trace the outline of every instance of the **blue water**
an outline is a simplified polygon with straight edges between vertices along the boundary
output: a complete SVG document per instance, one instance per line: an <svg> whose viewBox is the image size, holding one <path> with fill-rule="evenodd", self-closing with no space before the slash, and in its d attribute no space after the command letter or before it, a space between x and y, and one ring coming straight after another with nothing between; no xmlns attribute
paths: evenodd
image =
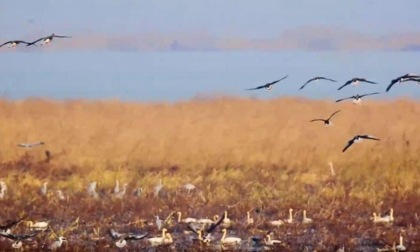
<svg viewBox="0 0 420 252"><path fill-rule="evenodd" d="M222 52L214 51L198 52L39 52L6 51L3 47L0 56L0 93L11 99L21 99L29 97L44 97L58 99L73 99L78 98L101 99L109 98L133 101L172 101L185 100L200 96L213 96L222 95L265 98L273 98L281 96L302 96L318 99L335 99L361 93L379 91L383 93L391 79L406 73L420 73L419 53L407 52ZM420 87L413 83L393 87L390 93L382 94L377 99L405 96L420 99ZM380 83L379 85L362 84L357 87L349 86L337 92L337 88L352 77L362 77ZM257 86L280 78L288 74L288 78L275 86L271 92L262 91L245 91L244 89ZM310 84L301 91L297 90L308 79L318 75L340 80L338 83L324 82Z"/></svg>

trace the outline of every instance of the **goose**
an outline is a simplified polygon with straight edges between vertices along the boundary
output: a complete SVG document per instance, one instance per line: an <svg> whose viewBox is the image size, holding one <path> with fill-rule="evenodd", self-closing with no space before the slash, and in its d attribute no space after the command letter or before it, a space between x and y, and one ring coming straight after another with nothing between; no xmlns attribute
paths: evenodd
<svg viewBox="0 0 420 252"><path fill-rule="evenodd" d="M221 241L222 245L240 245L242 239L237 237L226 237L227 231L225 227L222 231L223 233L223 237L222 235Z"/></svg>
<svg viewBox="0 0 420 252"><path fill-rule="evenodd" d="M178 222L188 223L197 222L197 219L196 218L192 218L188 217L184 219L181 219L182 213L178 211L177 213L178 217Z"/></svg>
<svg viewBox="0 0 420 252"><path fill-rule="evenodd" d="M39 232L34 232L36 233L26 234L20 234L22 235L12 234L0 233L0 237L1 236L5 237L14 241L12 245L13 248L18 249L22 248L22 241L27 239L35 237L38 233Z"/></svg>
<svg viewBox="0 0 420 252"><path fill-rule="evenodd" d="M288 219L286 219L283 221L290 224L293 223L293 210L291 207L289 210L289 215Z"/></svg>
<svg viewBox="0 0 420 252"><path fill-rule="evenodd" d="M44 182L40 190L40 193L45 196L47 195L47 186L48 182Z"/></svg>
<svg viewBox="0 0 420 252"><path fill-rule="evenodd" d="M312 219L307 217L306 214L306 210L303 210L303 216L302 223L304 224L308 224L313 223L313 220Z"/></svg>
<svg viewBox="0 0 420 252"><path fill-rule="evenodd" d="M221 227L228 228L234 223L228 218L228 214L226 210L225 209L224 214L223 220L221 225L223 226Z"/></svg>
<svg viewBox="0 0 420 252"><path fill-rule="evenodd" d="M45 143L41 141L42 142L28 143L21 143L16 146L20 147L27 148L27 149L38 146L42 145L46 144Z"/></svg>
<svg viewBox="0 0 420 252"><path fill-rule="evenodd" d="M394 219L393 214L393 208L390 209L390 214L382 217L380 215L378 216L374 211L373 216L373 222L376 223L386 223L393 222Z"/></svg>
<svg viewBox="0 0 420 252"><path fill-rule="evenodd" d="M250 211L247 211L247 220L246 221L248 225L254 224L254 219L250 217Z"/></svg>
<svg viewBox="0 0 420 252"><path fill-rule="evenodd" d="M165 228L163 228L162 231L162 236L160 237L154 237L147 239L150 244L154 247L164 244L169 244L173 243L173 239L170 233L166 233L167 229Z"/></svg>
<svg viewBox="0 0 420 252"><path fill-rule="evenodd" d="M326 119L314 119L309 122L321 121L323 122L325 127L333 126L332 125L331 118L335 115L341 111L342 110L337 110L339 111L336 111L330 115L330 117Z"/></svg>
<svg viewBox="0 0 420 252"><path fill-rule="evenodd" d="M338 88L338 90L340 90L346 86L350 85L350 84L355 86L359 84L359 82L363 82L371 84L377 84L376 82L370 81L363 78L354 78L348 81L343 85Z"/></svg>
<svg viewBox="0 0 420 252"><path fill-rule="evenodd" d="M49 221L31 222L33 221L25 221L25 224L31 229L38 231L43 231L47 230L47 229L49 225Z"/></svg>
<svg viewBox="0 0 420 252"><path fill-rule="evenodd" d="M269 221L269 224L273 226L278 227L284 224L284 221L279 219L280 220L275 220Z"/></svg>
<svg viewBox="0 0 420 252"><path fill-rule="evenodd" d="M90 183L87 190L88 195L94 198L94 199L98 199L99 197L98 193L96 191L97 182L95 181L94 181Z"/></svg>
<svg viewBox="0 0 420 252"><path fill-rule="evenodd" d="M320 80L325 80L333 82L338 82L335 80L324 77L315 77L309 80L303 85L301 86L299 90L301 90L308 84L312 82L318 82Z"/></svg>
<svg viewBox="0 0 420 252"><path fill-rule="evenodd" d="M378 141L380 141L381 140L373 136L369 135L357 135L350 140L348 142L342 151L343 152L344 152L355 143L358 143L365 139L373 140Z"/></svg>
<svg viewBox="0 0 420 252"><path fill-rule="evenodd" d="M59 236L57 240L50 244L49 249L49 250L54 251L55 251L61 247L64 241L65 242L68 240L65 237L61 236Z"/></svg>
<svg viewBox="0 0 420 252"><path fill-rule="evenodd" d="M122 199L124 196L125 195L128 184L126 182L123 186L123 187L122 191L119 191L119 192L115 194L115 198Z"/></svg>
<svg viewBox="0 0 420 252"><path fill-rule="evenodd" d="M189 194L193 189L194 191L196 188L196 186L190 183L188 183L186 184L182 187L188 191Z"/></svg>
<svg viewBox="0 0 420 252"><path fill-rule="evenodd" d="M280 240L276 240L271 238L271 234L269 232L269 235L268 233L264 239L265 245L273 246L279 244L281 244L281 241Z"/></svg>
<svg viewBox="0 0 420 252"><path fill-rule="evenodd" d="M114 194L116 194L120 192L119 184L119 180L116 180L114 189L113 190Z"/></svg>
<svg viewBox="0 0 420 252"><path fill-rule="evenodd" d="M401 234L399 237L399 245L396 246L396 250L399 251L405 251L406 249L406 248L403 244L403 238Z"/></svg>
<svg viewBox="0 0 420 252"><path fill-rule="evenodd" d="M263 88L267 90L271 90L273 85L287 78L289 76L287 75L282 78L278 80L268 83L265 84L254 88L245 89L248 90L254 90L263 89Z"/></svg>
<svg viewBox="0 0 420 252"><path fill-rule="evenodd" d="M65 198L64 194L62 190L56 190L56 195L59 200L62 201L66 200L66 196Z"/></svg>
<svg viewBox="0 0 420 252"><path fill-rule="evenodd" d="M400 83L410 81L415 81L420 79L420 75L407 73L408 74L406 74L402 76L397 77L397 78L392 80L391 82L387 87L386 92L388 92L396 83Z"/></svg>
<svg viewBox="0 0 420 252"><path fill-rule="evenodd" d="M336 103L349 99L352 99L352 102L355 104L361 104L362 101L361 98L366 96L375 95L379 94L379 92L373 92L375 93L370 93L361 95L357 94L357 95L344 98L336 100Z"/></svg>
<svg viewBox="0 0 420 252"><path fill-rule="evenodd" d="M50 43L51 43L54 38L72 38L69 36L64 36L56 35L53 33L52 35L45 37L39 39L29 43L27 43L27 46L36 45L37 42L41 41L41 47L42 45L46 45Z"/></svg>
<svg viewBox="0 0 420 252"><path fill-rule="evenodd" d="M28 44L30 43L25 41L19 40L11 40L13 41L8 41L0 45L0 47L5 46L3 45L8 45L8 48L13 48L22 43L25 44L29 45Z"/></svg>

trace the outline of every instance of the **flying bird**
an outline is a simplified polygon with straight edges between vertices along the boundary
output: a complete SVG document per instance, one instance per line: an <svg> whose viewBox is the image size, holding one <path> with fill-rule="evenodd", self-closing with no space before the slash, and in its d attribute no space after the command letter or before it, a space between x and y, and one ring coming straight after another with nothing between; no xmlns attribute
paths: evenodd
<svg viewBox="0 0 420 252"><path fill-rule="evenodd" d="M262 85L254 88L246 89L247 90L256 90L265 88L267 90L271 90L273 85L287 78L288 76L287 74L286 76L278 80Z"/></svg>
<svg viewBox="0 0 420 252"><path fill-rule="evenodd" d="M326 119L314 119L309 122L321 121L325 123L324 124L327 128L327 126L331 126L332 125L331 118L336 114L340 112L342 110L337 110L339 111L336 111L330 115L330 117Z"/></svg>
<svg viewBox="0 0 420 252"><path fill-rule="evenodd" d="M374 141L378 141L381 140L373 136L369 135L357 135L350 140L348 142L342 151L343 152L344 152L355 143L358 143L365 139L376 140Z"/></svg>
<svg viewBox="0 0 420 252"><path fill-rule="evenodd" d="M301 90L308 84L312 82L318 82L320 80L325 80L333 82L338 82L335 80L324 77L315 77L309 80L303 85L301 86L299 90Z"/></svg>
<svg viewBox="0 0 420 252"><path fill-rule="evenodd" d="M0 236L1 236L5 237L14 241L14 242L12 245L12 247L16 249L20 249L22 246L22 240L26 240L27 239L32 238L38 234L40 232L36 232L29 234L20 234L22 235L15 234L11 234L1 233L0 231Z"/></svg>
<svg viewBox="0 0 420 252"><path fill-rule="evenodd" d="M36 147L34 146L44 145L45 143L41 141L42 142L28 143L22 143L18 144L18 147L29 148Z"/></svg>
<svg viewBox="0 0 420 252"><path fill-rule="evenodd" d="M359 82L364 82L372 84L378 84L375 82L369 81L363 78L354 78L350 80L345 83L345 84L338 88L338 90L340 90L346 86L351 84L355 86L359 84Z"/></svg>
<svg viewBox="0 0 420 252"><path fill-rule="evenodd" d="M415 74L411 74L409 73L402 76L398 77L397 78L392 80L390 84L388 86L386 90L387 93L392 87L394 85L397 83L399 83L399 84L403 82L411 81L415 81L420 82L420 76Z"/></svg>
<svg viewBox="0 0 420 252"><path fill-rule="evenodd" d="M5 45L8 45L8 48L13 48L22 43L25 44L29 45L28 44L30 43L25 41L19 40L12 40L14 41L9 41L2 44L0 46L1 47Z"/></svg>
<svg viewBox="0 0 420 252"><path fill-rule="evenodd" d="M27 46L36 45L40 40L41 42L41 46L44 45L51 43L54 38L72 38L69 36L64 36L56 35L53 33L52 35L45 37L39 39L29 43L27 43Z"/></svg>
<svg viewBox="0 0 420 252"><path fill-rule="evenodd" d="M358 104L360 104L362 100L360 99L363 97L373 95L379 94L379 92L374 92L376 93L370 93L361 95L357 94L357 95L344 98L336 100L337 103L342 101L345 100L349 99L353 99L353 103Z"/></svg>
<svg viewBox="0 0 420 252"><path fill-rule="evenodd" d="M117 247L121 248L126 246L128 240L140 240L146 238L149 234L150 233L140 234L133 233L123 234L119 233L116 231L112 229L110 229L109 228L108 233L114 240L117 240L115 244L116 244Z"/></svg>

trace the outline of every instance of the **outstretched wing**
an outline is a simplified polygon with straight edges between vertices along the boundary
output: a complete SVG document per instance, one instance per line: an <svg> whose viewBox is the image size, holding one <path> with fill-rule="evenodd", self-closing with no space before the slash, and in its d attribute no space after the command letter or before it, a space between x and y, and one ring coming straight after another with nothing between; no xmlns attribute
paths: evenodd
<svg viewBox="0 0 420 252"><path fill-rule="evenodd" d="M8 41L0 45L0 47L1 47L5 45L13 42L14 41Z"/></svg>
<svg viewBox="0 0 420 252"><path fill-rule="evenodd" d="M379 141L380 139L370 135L359 135L360 138L374 140Z"/></svg>
<svg viewBox="0 0 420 252"><path fill-rule="evenodd" d="M44 38L45 37L41 38L32 42L28 43L27 46L36 45L36 43L44 39Z"/></svg>
<svg viewBox="0 0 420 252"><path fill-rule="evenodd" d="M338 88L338 90L340 90L346 86L352 83L353 82L353 78L352 80L347 81L345 84Z"/></svg>
<svg viewBox="0 0 420 252"><path fill-rule="evenodd" d="M336 114L340 112L342 110L337 110L339 111L336 111L332 114L331 115L328 119L329 120Z"/></svg>
<svg viewBox="0 0 420 252"><path fill-rule="evenodd" d="M370 81L363 78L359 79L360 82L363 82L373 84L378 84L376 82Z"/></svg>
<svg viewBox="0 0 420 252"><path fill-rule="evenodd" d="M6 230L16 225L22 221L22 220L26 218L24 217L22 217L22 218L11 222L6 224L7 225L0 226L0 229L5 230Z"/></svg>
<svg viewBox="0 0 420 252"><path fill-rule="evenodd" d="M352 140L348 141L348 142L342 151L343 152L345 152L352 144L353 146L354 141L354 137Z"/></svg>
<svg viewBox="0 0 420 252"><path fill-rule="evenodd" d="M113 239L118 239L122 237L122 234L119 233L112 229L110 229L109 228L108 233Z"/></svg>
<svg viewBox="0 0 420 252"><path fill-rule="evenodd" d="M395 79L391 81L391 82L386 89L386 92L388 92L392 87L394 85L401 79L399 78L397 79Z"/></svg>
<svg viewBox="0 0 420 252"><path fill-rule="evenodd" d="M319 79L319 77L315 77L309 80L304 84L301 86L299 90L301 90L309 83L317 79Z"/></svg>
<svg viewBox="0 0 420 252"><path fill-rule="evenodd" d="M352 97L348 97L336 100L336 103L341 102L341 101L354 98L353 95Z"/></svg>
<svg viewBox="0 0 420 252"><path fill-rule="evenodd" d="M212 233L217 227L219 225L223 222L224 218L224 213L216 222L212 223L208 229L207 230L206 229L207 233Z"/></svg>
<svg viewBox="0 0 420 252"><path fill-rule="evenodd" d="M325 122L325 120L323 119L314 119L309 122L321 121Z"/></svg>
<svg viewBox="0 0 420 252"><path fill-rule="evenodd" d="M379 92L373 92L375 93L370 93L361 95L359 96L360 98L363 97L373 95L379 94Z"/></svg>
<svg viewBox="0 0 420 252"><path fill-rule="evenodd" d="M140 234L142 235L138 234L130 233L126 236L128 237L125 237L125 240L140 240L146 238L149 234L150 233Z"/></svg>
<svg viewBox="0 0 420 252"><path fill-rule="evenodd" d="M71 36L63 36L57 35L53 35L53 37L60 38L71 38Z"/></svg>
<svg viewBox="0 0 420 252"><path fill-rule="evenodd" d="M324 77L319 77L319 79L327 80L333 82L338 82L336 80Z"/></svg>
<svg viewBox="0 0 420 252"><path fill-rule="evenodd" d="M254 90L261 89L266 87L266 85L261 85L263 86L259 86L254 88L245 89L248 90Z"/></svg>

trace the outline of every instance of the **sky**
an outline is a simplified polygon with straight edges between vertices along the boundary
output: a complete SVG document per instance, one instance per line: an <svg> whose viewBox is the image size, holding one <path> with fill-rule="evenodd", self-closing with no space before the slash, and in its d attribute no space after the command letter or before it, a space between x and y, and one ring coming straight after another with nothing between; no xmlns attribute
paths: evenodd
<svg viewBox="0 0 420 252"><path fill-rule="evenodd" d="M72 39L56 39L48 46L29 47L21 46L15 49L0 47L0 66L5 72L0 78L0 87L3 93L15 98L23 98L31 96L46 96L56 98L72 98L79 97L98 98L115 97L131 99L133 90L151 90L156 86L159 91L150 96L139 96L139 100L166 100L173 96L184 99L215 90L234 95L245 95L225 86L232 81L242 89L251 85L262 84L287 74L294 76L297 83L310 78L321 69L331 68L323 72L344 81L358 74L370 73L365 69L370 67L375 75L366 77L379 79L385 83L391 78L410 72L420 72L415 62L420 52L420 25L418 17L420 1L414 0L357 0L347 1L325 0L237 1L218 0L212 1L173 0L169 1L112 0L25 0L2 0L0 4L0 41L16 39L31 41L51 34L68 35ZM209 84L196 90L188 88L198 79L189 69L202 74L200 82ZM326 91L313 90L309 95L315 98L329 98ZM226 73L219 80L216 75L236 65L240 66L232 70L232 77ZM84 80L88 80L92 87L88 94L83 90ZM171 84L160 76L172 76ZM418 95L418 89L410 89L408 93ZM361 64L361 57L374 57ZM296 95L291 90L285 89L285 95ZM22 62L31 62L31 67L22 66ZM100 88L105 83L109 86L108 91ZM204 63L209 57L213 60L212 64ZM273 72L276 67L283 67L277 72ZM98 75L89 74L90 69ZM352 75L346 70L350 66ZM150 77L153 73L160 75ZM243 60L252 61L246 64Z"/></svg>

